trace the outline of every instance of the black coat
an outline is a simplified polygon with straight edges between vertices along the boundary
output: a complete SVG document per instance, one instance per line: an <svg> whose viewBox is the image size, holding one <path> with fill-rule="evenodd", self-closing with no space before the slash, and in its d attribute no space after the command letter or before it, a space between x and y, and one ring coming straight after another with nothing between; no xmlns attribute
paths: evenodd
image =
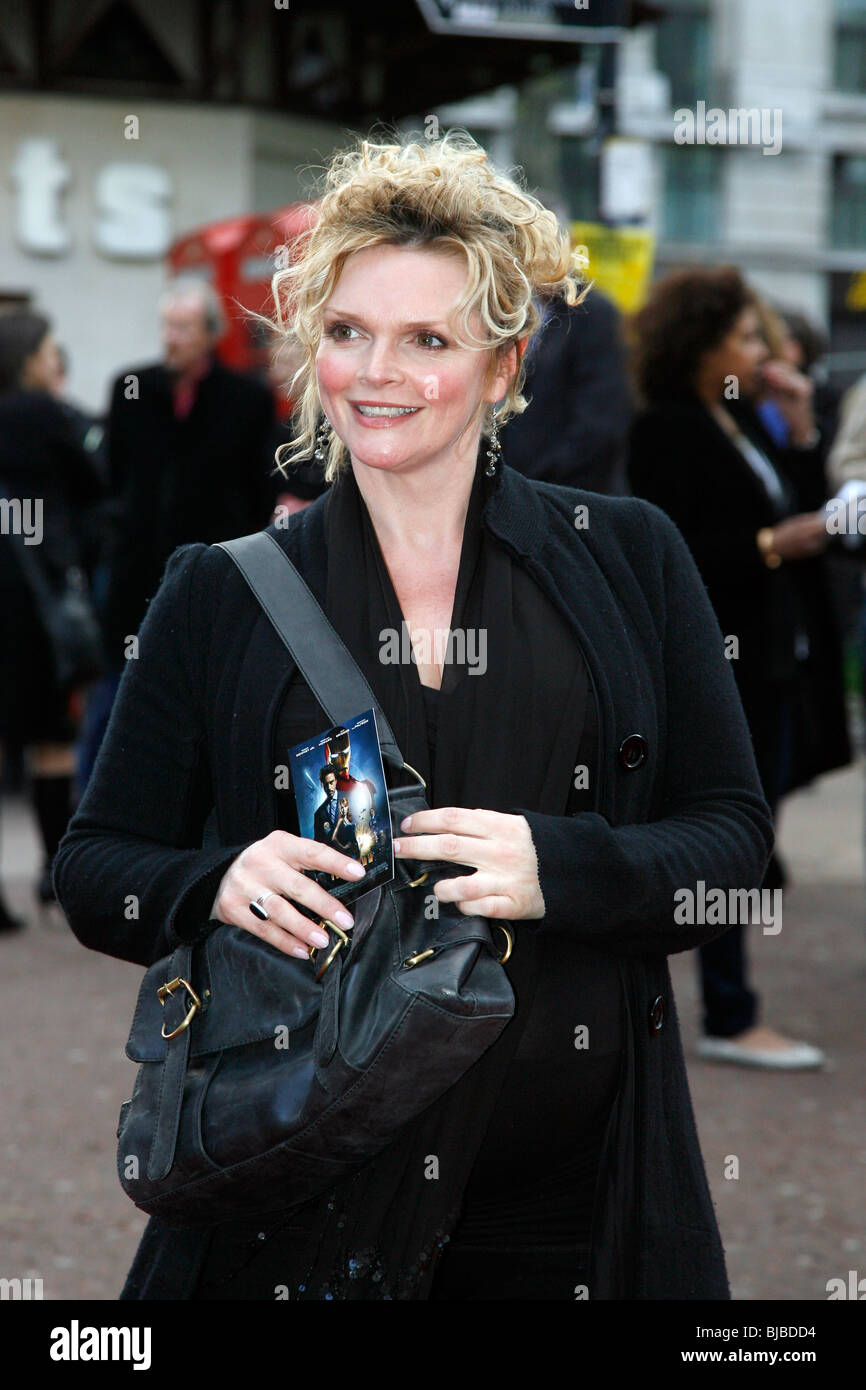
<svg viewBox="0 0 866 1390"><path fill-rule="evenodd" d="M767 727L781 687L789 688L795 701L793 760L789 790L850 761L843 679L841 640L831 594L826 560L821 556L767 568L756 542L757 531L793 514L820 508L827 495L821 457L814 451L778 450L746 402L735 408L740 425L772 461L790 489L790 505L779 510L734 443L697 398L686 396L658 402L637 417L631 432L629 474L633 491L662 508L675 522L688 543L708 590L724 635L738 637L740 653L732 662L754 729ZM795 632L799 627L807 634L810 654L806 662L794 661Z"/></svg>
<svg viewBox="0 0 866 1390"><path fill-rule="evenodd" d="M547 926L619 959L627 1009L627 1064L608 1133L591 1296L606 1299L626 1280L626 1297L726 1299L728 1293L723 1254L697 1139L666 955L698 946L725 929L716 925L684 925L674 921L675 891L703 879L709 889L758 886L772 845L772 823L760 788L742 709L711 606L684 542L666 516L647 504L530 482L507 467L483 515L486 526L527 570L575 630L590 670L599 721L600 772L596 810L567 817L525 811L537 853ZM232 562L218 549L192 544L174 554L140 633L140 657L128 663L93 776L56 856L55 886L72 929L85 945L146 966L203 929L218 883L234 856L277 826L273 770L273 722L293 667ZM171 1234L151 1220L137 1260L136 1287L150 1286L148 1297L187 1297L201 1248L199 1236ZM322 602L326 575L322 498L273 531ZM198 848L214 788L224 848ZM634 1268L623 1269L612 1232L626 1219L638 1254ZM130 893L138 897L138 921L128 921L123 910ZM587 527L575 527L575 506L588 507Z"/></svg>
<svg viewBox="0 0 866 1390"><path fill-rule="evenodd" d="M529 478L612 494L627 492L625 469L631 408L620 315L610 300L594 289L581 305L556 304L527 355L525 394L530 403L525 413L512 418L503 428L501 439L506 463Z"/></svg>
<svg viewBox="0 0 866 1390"><path fill-rule="evenodd" d="M122 668L125 637L137 632L149 598L155 591L168 556L180 544L196 541L210 543L267 525L277 496L286 485L272 477L274 405L270 389L257 379L229 369L216 361L201 382L188 417L178 421L173 414L171 375L162 364L127 369L114 383L108 424L109 475L112 492L120 498L118 528L104 618L106 641L111 659Z"/></svg>
<svg viewBox="0 0 866 1390"><path fill-rule="evenodd" d="M41 507L42 540L29 547L29 560L38 565L50 586L60 591L65 570L74 566L89 574L95 556L103 485L97 470L79 440L66 409L48 393L18 389L0 396L0 494L12 499L28 499ZM66 712L66 701L56 682L51 648L19 557L17 539L5 533L0 529L0 739L21 742L66 741L75 734Z"/></svg>

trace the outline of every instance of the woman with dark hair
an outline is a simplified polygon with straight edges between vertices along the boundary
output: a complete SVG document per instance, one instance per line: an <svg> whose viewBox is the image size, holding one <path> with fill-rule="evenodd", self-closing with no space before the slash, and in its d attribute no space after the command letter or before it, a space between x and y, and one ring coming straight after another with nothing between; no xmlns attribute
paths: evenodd
<svg viewBox="0 0 866 1390"><path fill-rule="evenodd" d="M431 943L437 940L438 907L512 924L514 952L500 963L513 984L517 1011L493 1046L374 1158L307 1201L252 1221L229 1209L211 1229L173 1229L152 1218L125 1286L123 1299L272 1300L278 1285L289 1299L727 1299L724 1257L694 1124L666 957L717 935L718 926L677 922L675 892L700 878L726 890L761 881L772 835L741 708L710 605L683 540L666 516L646 503L530 481L501 462L497 428L522 408L522 353L540 324L535 299L544 292L573 305L581 295L576 256L555 218L459 131L443 137L388 145L367 141L334 156L315 226L273 288L303 363L293 387L299 429L292 452L324 462L328 492L268 532L297 566L379 701L407 761L424 781L428 807L394 823L395 891L414 888L419 860L442 861L427 883ZM58 854L55 882L72 928L87 946L145 964L228 923L292 957L302 973L327 921L351 929L345 905L302 871L311 867L363 885L364 867L329 844L299 836L296 806L273 792L273 769L289 748L331 724L222 548L193 543L174 552L141 630L139 660L128 663L94 773ZM462 660L450 633L484 637L485 669ZM414 655L384 660L383 636L405 628ZM215 799L221 844L201 848L202 827ZM135 922L121 911L128 893L140 904Z"/></svg>
<svg viewBox="0 0 866 1390"><path fill-rule="evenodd" d="M765 794L774 814L784 793L849 761L840 649L822 556L828 537L821 506L826 496L811 405L811 383L788 363L770 359L758 301L736 267L681 270L660 280L633 321L635 374L643 408L632 428L629 475L635 494L653 501L675 521L692 551L715 607L750 728ZM748 986L742 922L700 949L705 1031L698 1050L706 1058L777 1068L813 1067L823 1063L820 1051L757 1023L758 998ZM757 395L773 398L786 422L790 448L776 448L753 405Z"/></svg>
<svg viewBox="0 0 866 1390"><path fill-rule="evenodd" d="M0 491L7 523L0 530L0 746L28 748L29 788L43 843L44 865L36 896L43 902L54 901L50 865L71 813L75 764L74 748L82 691L62 689L57 680L53 651L31 582L36 568L53 590L71 567L86 574L91 534L89 509L103 496L99 477L75 435L68 415L54 395L62 376L61 360L49 320L36 312L16 311L0 315ZM0 902L0 929L21 926Z"/></svg>

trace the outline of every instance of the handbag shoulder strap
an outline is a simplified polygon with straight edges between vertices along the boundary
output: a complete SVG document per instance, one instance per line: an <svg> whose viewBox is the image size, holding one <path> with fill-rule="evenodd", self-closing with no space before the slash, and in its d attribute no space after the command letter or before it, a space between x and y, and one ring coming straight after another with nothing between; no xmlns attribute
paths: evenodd
<svg viewBox="0 0 866 1390"><path fill-rule="evenodd" d="M405 764L391 727L361 670L332 626L303 578L276 538L266 530L232 540L217 543L231 558L238 567L313 693L334 724L343 723L364 709L374 709L383 757L396 768L403 768Z"/></svg>

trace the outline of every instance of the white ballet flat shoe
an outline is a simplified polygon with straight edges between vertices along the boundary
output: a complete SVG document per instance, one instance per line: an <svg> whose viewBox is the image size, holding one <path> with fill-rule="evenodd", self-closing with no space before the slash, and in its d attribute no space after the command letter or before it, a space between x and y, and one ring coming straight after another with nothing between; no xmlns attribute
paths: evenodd
<svg viewBox="0 0 866 1390"><path fill-rule="evenodd" d="M698 1041L696 1054L704 1060L728 1062L746 1066L783 1070L814 1069L824 1065L825 1055L820 1049L803 1042L795 1042L783 1049L771 1050L746 1047L738 1044L733 1039L705 1036Z"/></svg>

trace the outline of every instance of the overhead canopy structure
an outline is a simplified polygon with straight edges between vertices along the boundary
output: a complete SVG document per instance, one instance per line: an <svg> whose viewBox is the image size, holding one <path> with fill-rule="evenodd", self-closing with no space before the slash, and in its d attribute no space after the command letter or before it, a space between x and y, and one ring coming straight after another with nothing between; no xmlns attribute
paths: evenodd
<svg viewBox="0 0 866 1390"><path fill-rule="evenodd" d="M0 41L0 89L240 104L347 123L395 120L575 62L579 43L614 42L625 27L659 15L658 7L640 0L590 0L585 9L570 0L363 0L272 0L20 0L5 9Z"/></svg>

